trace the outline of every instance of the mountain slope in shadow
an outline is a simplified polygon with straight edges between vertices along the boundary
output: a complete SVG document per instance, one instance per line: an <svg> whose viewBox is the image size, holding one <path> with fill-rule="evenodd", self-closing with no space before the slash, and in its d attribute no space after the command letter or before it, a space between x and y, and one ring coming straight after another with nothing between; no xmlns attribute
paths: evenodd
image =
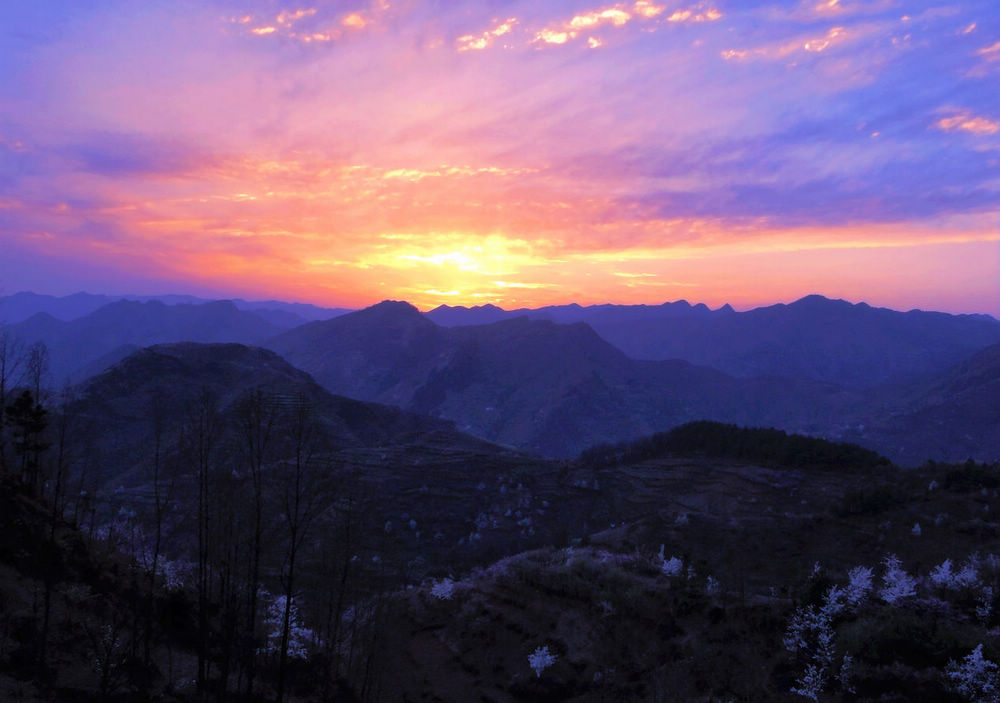
<svg viewBox="0 0 1000 703"><path fill-rule="evenodd" d="M1000 322L986 315L957 315L916 310L904 312L810 295L794 302L736 312L727 306L714 311L682 301L657 306L573 305L507 312L493 306L475 308L439 307L426 315L442 326L480 324L516 315L562 322L586 322L601 336L633 358L652 360L680 359L719 369L737 377L778 375L833 383L859 388L906 380L942 372L979 349L1000 341Z"/></svg>
<svg viewBox="0 0 1000 703"><path fill-rule="evenodd" d="M107 371L72 389L76 399L67 410L76 425L93 428L86 433L93 440L89 450L101 459L94 463L104 471L97 484L123 480L132 469L149 459L154 418L160 417L166 436L175 436L207 400L221 417L234 414L237 403L251 391L259 391L271 402L283 407L307 404L319 430L330 447L345 449L405 444L414 442L437 443L448 447L494 451L483 441L459 433L450 422L405 412L395 407L360 401L330 394L307 375L268 350L236 344L208 344L182 343L149 347L132 354Z"/></svg>
<svg viewBox="0 0 1000 703"><path fill-rule="evenodd" d="M865 445L883 452L902 464L917 464L927 460L959 462L970 458L983 461L995 461L1000 455L1000 344L995 344L975 354L941 374L916 382L886 389L872 407L858 414L849 428L841 435L844 440Z"/></svg>
<svg viewBox="0 0 1000 703"><path fill-rule="evenodd" d="M387 301L372 308L288 331L267 342L267 346L310 373L331 392L362 399L399 405L403 408L454 420L460 429L494 441L550 456L571 456L588 446L634 438L697 418L788 427L825 426L852 397L834 386L807 381L734 378L722 372L681 361L637 361L629 358L583 323L566 325L520 317L488 325L439 328L409 304Z"/></svg>
<svg viewBox="0 0 1000 703"><path fill-rule="evenodd" d="M10 327L12 333L26 344L41 342L49 349L51 380L58 386L66 380L78 381L101 370L99 362L113 363L137 348L168 342L219 342L254 343L275 335L281 328L251 312L241 311L231 301L219 301L197 305L167 305L159 301L147 302L119 301L104 306L80 318L64 322L42 312Z"/></svg>

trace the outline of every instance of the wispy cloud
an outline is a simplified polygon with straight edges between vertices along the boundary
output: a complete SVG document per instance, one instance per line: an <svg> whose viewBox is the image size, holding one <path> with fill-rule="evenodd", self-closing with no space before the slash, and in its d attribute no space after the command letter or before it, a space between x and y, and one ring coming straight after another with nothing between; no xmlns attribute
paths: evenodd
<svg viewBox="0 0 1000 703"><path fill-rule="evenodd" d="M437 301L551 302L566 298L634 300L682 294L720 303L750 289L783 292L797 273L839 285L823 266L836 258L856 274L858 290L881 290L893 256L948 287L972 296L962 257L996 240L1000 106L992 88L1000 55L996 5L980 0L947 7L885 0L806 0L785 3L660 1L509 3L357 0L331 4L249 1L239 6L113 3L72 7L62 25L36 19L42 8L13 10L17 49L0 49L0 239L20 256L103 267L193 286L213 285L353 304L411 294L423 305ZM16 26L21 16L54 28L37 41ZM970 265L981 288L987 274L979 257Z"/></svg>
<svg viewBox="0 0 1000 703"><path fill-rule="evenodd" d="M503 21L496 21L491 29L485 31L477 35L473 34L463 35L456 40L456 44L459 51L480 50L488 48L495 42L497 38L510 34L514 27L518 22L517 17L511 17Z"/></svg>
<svg viewBox="0 0 1000 703"><path fill-rule="evenodd" d="M979 136L988 135L994 135L1000 132L1000 121L993 120L964 111L960 111L938 120L933 124L936 128L946 132L963 131Z"/></svg>
<svg viewBox="0 0 1000 703"><path fill-rule="evenodd" d="M655 31L661 24L713 22L723 17L722 12L715 8L696 5L667 12L667 7L647 0L639 0L630 4L622 3L579 13L566 20L562 20L538 29L534 34L532 43L542 46L549 45L561 45L585 38L590 48L597 48L604 45L604 40L594 33L606 28L617 29L639 22L648 31Z"/></svg>

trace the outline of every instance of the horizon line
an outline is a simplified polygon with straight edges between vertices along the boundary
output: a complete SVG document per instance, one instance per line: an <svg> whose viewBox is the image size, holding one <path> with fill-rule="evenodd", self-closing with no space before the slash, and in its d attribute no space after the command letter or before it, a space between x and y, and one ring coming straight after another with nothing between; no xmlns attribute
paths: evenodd
<svg viewBox="0 0 1000 703"><path fill-rule="evenodd" d="M409 304L423 314L442 308L471 310L493 307L505 312L576 306L584 309L602 307L620 307L625 308L646 307L651 308L684 303L692 308L704 307L713 312L719 312L727 308L738 313L782 305L788 306L810 298L820 298L832 302L842 302L850 305L889 310L901 313L920 312L989 317L1000 322L1000 316L987 312L953 311L935 308L912 307L908 309L871 303L865 300L856 301L841 297L815 292L803 294L790 300L781 300L765 303L746 305L737 305L727 302L714 307L704 302L693 302L683 298L658 302L624 303L609 302L583 303L573 300L536 306L505 307L501 304L490 302L474 304L455 304L441 303L436 306L424 308L405 298L386 298L358 307L346 305L330 305L300 300L287 300L272 296L249 297L245 295L225 296L200 295L193 293L163 293L151 294L129 293L97 293L81 290L66 294L42 293L31 290L21 290L8 294L0 294L0 300L23 294L54 298L60 300L79 295L112 298L118 300L171 298L191 298L202 302L239 301L246 303L279 303L285 305L297 305L329 310L343 310L347 313L361 311L386 302L401 302ZM140 302L154 302L151 300L140 300Z"/></svg>

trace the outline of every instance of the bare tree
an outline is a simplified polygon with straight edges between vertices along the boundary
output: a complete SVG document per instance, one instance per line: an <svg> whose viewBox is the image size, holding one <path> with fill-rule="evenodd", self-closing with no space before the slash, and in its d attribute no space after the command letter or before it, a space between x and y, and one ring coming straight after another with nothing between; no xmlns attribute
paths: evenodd
<svg viewBox="0 0 1000 703"><path fill-rule="evenodd" d="M53 436L55 447L54 465L52 479L52 519L51 530L53 538L57 523L63 516L64 493L66 486L68 468L72 461L73 444L76 415L73 404L73 392L67 384L60 395L58 403L54 409Z"/></svg>
<svg viewBox="0 0 1000 703"><path fill-rule="evenodd" d="M284 702L293 603L296 595L296 568L299 551L315 519L329 499L330 466L314 460L321 439L309 399L299 397L293 406L287 434L292 443L292 457L277 467L278 492L282 501L281 520L286 531L286 543L282 579L285 599L280 642L278 678L276 687L278 703Z"/></svg>
<svg viewBox="0 0 1000 703"><path fill-rule="evenodd" d="M197 524L197 588L198 608L197 687L202 691L206 690L209 671L209 616L211 577L211 537L212 517L210 501L211 473L214 465L216 445L220 428L218 403L214 395L206 388L188 410L184 431L185 450L195 468L197 488L196 520Z"/></svg>
<svg viewBox="0 0 1000 703"><path fill-rule="evenodd" d="M28 349L25 364L25 371L30 385L38 402L43 403L42 390L50 369L50 356L48 348L43 342L39 341L32 344Z"/></svg>
<svg viewBox="0 0 1000 703"><path fill-rule="evenodd" d="M49 422L47 409L38 403L30 391L24 390L6 410L8 418L14 429L14 451L20 458L20 481L32 491L37 490L39 481L41 453L48 449L50 445L45 435Z"/></svg>
<svg viewBox="0 0 1000 703"><path fill-rule="evenodd" d="M172 499L174 484L172 477L165 481L162 476L163 458L163 447L166 429L167 415L159 396L153 396L149 408L152 437L152 458L151 475L153 494L153 535L152 552L148 571L147 598L145 617L144 644L144 657L147 667L151 665L151 651L153 627L152 621L155 608L155 588L162 547L163 529L166 508Z"/></svg>
<svg viewBox="0 0 1000 703"><path fill-rule="evenodd" d="M236 413L247 469L251 479L253 494L253 533L247 580L247 594L246 643L244 651L244 665L246 672L246 695L252 699L255 674L256 638L259 605L258 600L258 590L260 581L264 510L264 466L270 455L273 429L280 409L274 399L262 389L256 388L247 392L237 403Z"/></svg>
<svg viewBox="0 0 1000 703"><path fill-rule="evenodd" d="M6 434L7 418L6 409L9 400L8 396L12 388L17 382L24 363L23 345L8 327L1 327L0 332L0 475L6 475L8 470L6 452Z"/></svg>

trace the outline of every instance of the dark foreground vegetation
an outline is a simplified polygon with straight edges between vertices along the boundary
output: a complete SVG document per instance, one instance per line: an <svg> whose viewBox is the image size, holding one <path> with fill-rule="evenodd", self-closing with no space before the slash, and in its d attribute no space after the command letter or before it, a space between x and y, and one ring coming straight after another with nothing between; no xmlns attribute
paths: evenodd
<svg viewBox="0 0 1000 703"><path fill-rule="evenodd" d="M698 421L634 443L594 449L574 461L543 461L463 436L446 422L332 396L273 354L235 345L173 345L136 354L86 385L52 394L28 374L3 392L0 436L0 701L831 701L993 701L1000 658L1000 466L980 463L931 464L903 471L867 449L774 431Z"/></svg>
<svg viewBox="0 0 1000 703"><path fill-rule="evenodd" d="M770 428L745 428L734 425L708 421L696 421L636 441L595 447L582 453L579 460L581 464L591 466L641 462L671 454L681 454L737 460L760 465L789 468L834 470L868 473L891 469L891 462L877 453L852 444L834 442Z"/></svg>

